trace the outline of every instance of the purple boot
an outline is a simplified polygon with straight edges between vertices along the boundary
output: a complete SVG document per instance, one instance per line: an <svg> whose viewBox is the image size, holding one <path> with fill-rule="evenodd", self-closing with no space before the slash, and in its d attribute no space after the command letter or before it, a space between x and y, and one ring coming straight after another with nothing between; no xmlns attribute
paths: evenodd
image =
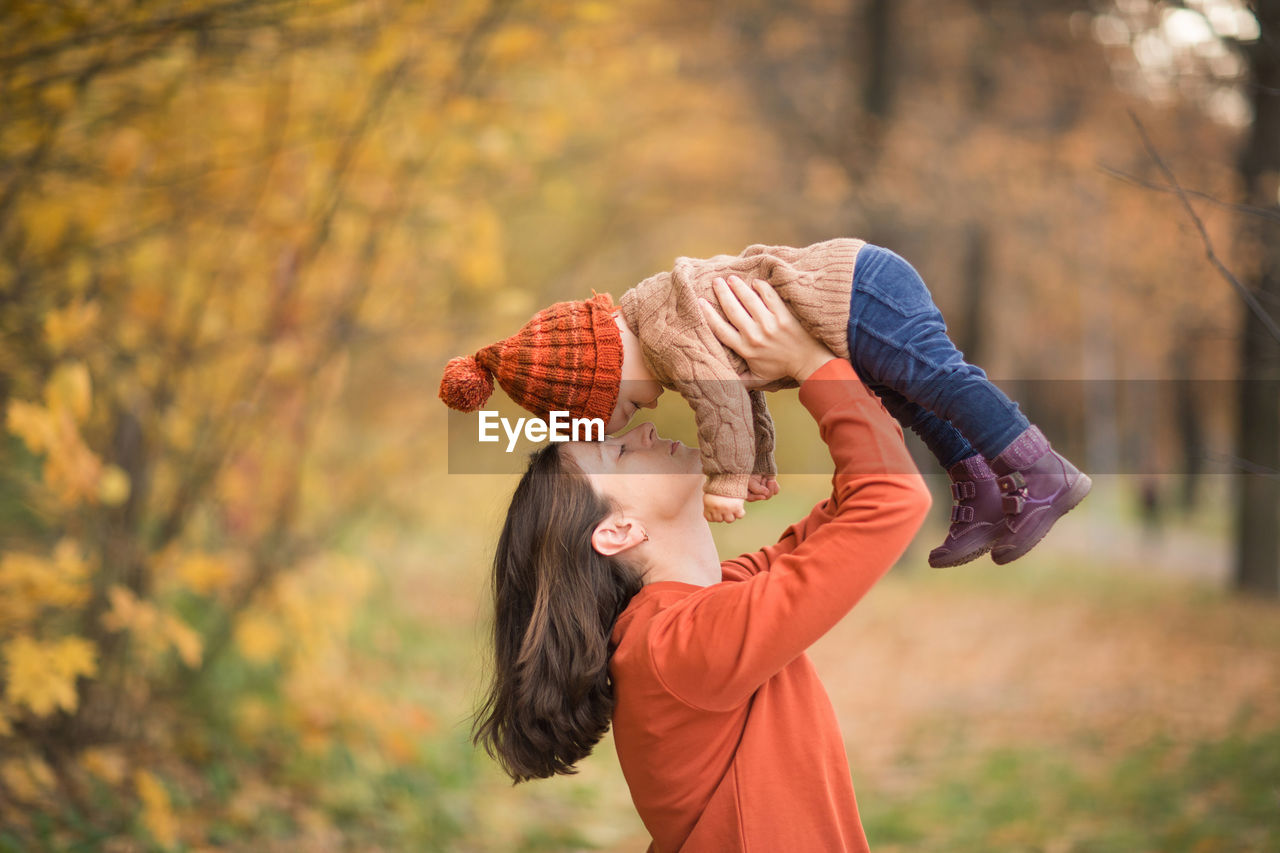
<svg viewBox="0 0 1280 853"><path fill-rule="evenodd" d="M1082 501L1091 488L1091 480L1052 448L1042 432L1036 426L1030 426L991 462L991 467L999 476L997 482L1003 496L1006 530L1005 535L992 549L992 560L998 564L1006 564L1021 557L1039 542L1059 518Z"/></svg>
<svg viewBox="0 0 1280 853"><path fill-rule="evenodd" d="M929 553L929 564L936 568L954 566L969 562L991 550L996 541L1005 531L1005 519L1001 495L994 473L981 455L975 455L956 463L948 469L954 501L949 531L943 543Z"/></svg>

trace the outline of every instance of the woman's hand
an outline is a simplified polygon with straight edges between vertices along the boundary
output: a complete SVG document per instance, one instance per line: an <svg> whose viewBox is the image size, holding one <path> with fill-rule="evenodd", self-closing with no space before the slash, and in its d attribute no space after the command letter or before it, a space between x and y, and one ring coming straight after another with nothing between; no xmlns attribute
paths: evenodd
<svg viewBox="0 0 1280 853"><path fill-rule="evenodd" d="M714 280L713 288L728 323L705 298L698 300L705 319L720 342L740 355L747 363L750 373L741 377L750 386L758 386L789 376L800 383L829 360L836 357L830 349L810 335L799 323L783 300L768 283L757 279L750 286L737 276L730 276L727 281L721 277Z"/></svg>
<svg viewBox="0 0 1280 853"><path fill-rule="evenodd" d="M748 494L745 500L749 502L767 500L778 493L780 488L775 477L765 474L751 474L748 485Z"/></svg>

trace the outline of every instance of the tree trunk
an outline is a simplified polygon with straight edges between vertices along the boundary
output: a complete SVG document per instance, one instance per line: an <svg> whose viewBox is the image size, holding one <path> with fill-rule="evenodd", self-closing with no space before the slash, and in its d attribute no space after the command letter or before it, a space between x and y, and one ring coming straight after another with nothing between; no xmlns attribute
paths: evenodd
<svg viewBox="0 0 1280 853"><path fill-rule="evenodd" d="M1182 464L1181 468L1182 484L1179 503L1182 512L1189 513L1198 508L1200 493L1200 478L1202 474L1205 445L1202 409L1205 402L1197 398L1194 371L1197 337L1184 326L1179 334L1186 343L1175 353L1173 366L1174 380L1173 392L1174 426L1177 435Z"/></svg>
<svg viewBox="0 0 1280 853"><path fill-rule="evenodd" d="M863 90L863 108L866 113L881 122L889 118L893 103L894 57L893 7L892 0L870 0L862 16L854 16L861 30L859 52L866 68L866 78Z"/></svg>
<svg viewBox="0 0 1280 853"><path fill-rule="evenodd" d="M965 253L963 267L963 300L958 345L969 363L981 366L986 355L987 301L988 283L990 276L990 237L986 226L978 222L972 222L967 229Z"/></svg>
<svg viewBox="0 0 1280 853"><path fill-rule="evenodd" d="M1252 311L1246 311L1243 325L1237 454L1241 467L1237 495L1238 521L1234 577L1235 587L1241 591L1273 598L1280 595L1280 344ZM1254 7L1262 35L1248 50L1254 114L1250 135L1238 163L1248 204L1280 214L1277 192L1280 188L1280 0L1259 0ZM1274 219L1247 215L1243 223L1242 243L1253 262L1254 276L1250 285L1263 309L1275 316L1280 302L1280 227Z"/></svg>

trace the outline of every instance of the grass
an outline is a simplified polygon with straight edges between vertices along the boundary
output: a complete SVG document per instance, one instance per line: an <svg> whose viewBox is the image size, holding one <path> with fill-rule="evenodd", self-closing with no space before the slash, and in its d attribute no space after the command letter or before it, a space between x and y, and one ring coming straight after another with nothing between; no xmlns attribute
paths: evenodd
<svg viewBox="0 0 1280 853"><path fill-rule="evenodd" d="M1249 735L1233 733L1220 738L1186 743L1164 736L1120 754L1092 754L1084 744L1072 753L1050 748L997 748L976 756L957 754L934 766L927 781L905 796L863 797L863 820L874 847L882 851L1071 851L1077 853L1260 851L1280 849L1280 727Z"/></svg>

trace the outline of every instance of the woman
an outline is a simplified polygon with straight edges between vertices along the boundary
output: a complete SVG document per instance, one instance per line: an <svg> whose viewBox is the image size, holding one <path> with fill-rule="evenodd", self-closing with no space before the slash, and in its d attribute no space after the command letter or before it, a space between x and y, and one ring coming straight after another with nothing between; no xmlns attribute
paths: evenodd
<svg viewBox="0 0 1280 853"><path fill-rule="evenodd" d="M814 418L835 462L832 495L765 549L721 563L702 512L700 459L697 450L660 438L650 423L600 443L551 444L536 454L514 494L495 557L495 681L478 715L475 736L516 781L572 771L612 723L617 753L637 810L653 838L652 851L866 851L841 735L830 703L804 650L835 624L898 559L928 511L930 497L902 442L902 430L846 363L805 332L772 290L732 282L733 299L721 296L722 307L732 324L712 323L717 336L746 360L755 383L790 376L801 383L800 400Z"/></svg>

